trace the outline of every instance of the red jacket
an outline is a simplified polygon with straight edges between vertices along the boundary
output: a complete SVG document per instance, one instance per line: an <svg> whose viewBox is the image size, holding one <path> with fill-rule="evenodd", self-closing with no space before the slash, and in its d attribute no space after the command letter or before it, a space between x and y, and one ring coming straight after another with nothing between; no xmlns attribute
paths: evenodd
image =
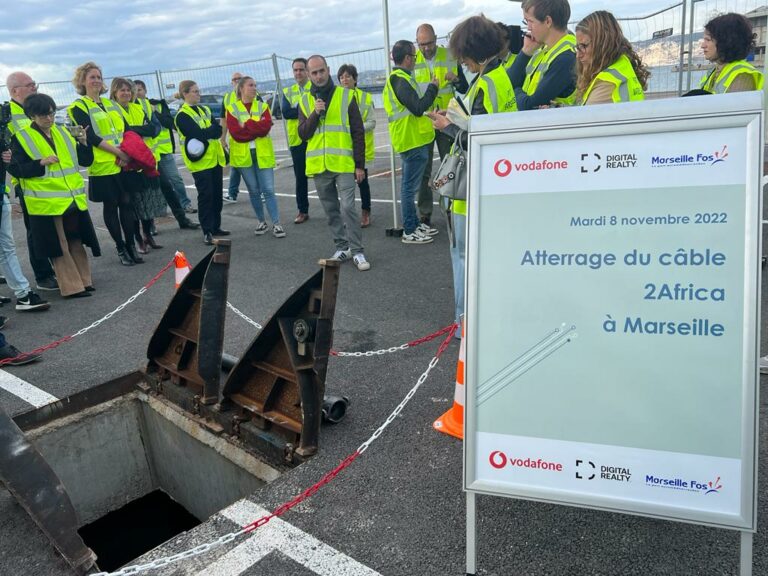
<svg viewBox="0 0 768 576"><path fill-rule="evenodd" d="M252 119L247 120L242 128L236 119L228 111L226 115L227 128L232 138L238 142L245 143L252 141L259 137L264 137L268 135L271 129L273 123L268 108L258 122ZM250 112L252 103L243 103L246 109Z"/></svg>
<svg viewBox="0 0 768 576"><path fill-rule="evenodd" d="M130 170L143 171L146 176L151 177L158 177L159 173L157 167L156 161L151 151L141 137L134 132L126 131L119 148L131 157L131 161L123 170Z"/></svg>

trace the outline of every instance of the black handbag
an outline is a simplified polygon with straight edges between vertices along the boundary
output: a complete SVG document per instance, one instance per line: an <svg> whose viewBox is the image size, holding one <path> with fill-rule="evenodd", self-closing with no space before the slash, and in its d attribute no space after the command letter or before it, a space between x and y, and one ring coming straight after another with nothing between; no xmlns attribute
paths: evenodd
<svg viewBox="0 0 768 576"><path fill-rule="evenodd" d="M432 188L442 197L452 200L466 200L467 196L467 155L463 148L461 141L462 130L459 130L456 135L452 146L449 153L444 157L438 169L437 174L432 183Z"/></svg>

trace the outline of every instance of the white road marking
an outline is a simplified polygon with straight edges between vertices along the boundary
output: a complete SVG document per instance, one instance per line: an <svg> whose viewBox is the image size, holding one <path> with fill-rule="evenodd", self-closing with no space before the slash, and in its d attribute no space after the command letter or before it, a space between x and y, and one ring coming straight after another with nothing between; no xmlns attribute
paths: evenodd
<svg viewBox="0 0 768 576"><path fill-rule="evenodd" d="M36 387L22 379L4 370L0 370L0 388L14 395L35 407L38 408L57 401L58 398Z"/></svg>
<svg viewBox="0 0 768 576"><path fill-rule="evenodd" d="M201 571L194 576L237 576L257 563L272 551L278 551L319 576L381 576L381 574L367 567L292 525L278 518L274 518L258 529L245 541ZM266 510L247 500L242 500L220 512L224 516L242 527L256 519L270 513Z"/></svg>

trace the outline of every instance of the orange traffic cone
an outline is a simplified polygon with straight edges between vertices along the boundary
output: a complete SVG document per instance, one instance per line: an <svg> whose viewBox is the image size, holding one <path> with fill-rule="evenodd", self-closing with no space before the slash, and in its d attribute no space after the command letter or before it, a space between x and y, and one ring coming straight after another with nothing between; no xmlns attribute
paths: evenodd
<svg viewBox="0 0 768 576"><path fill-rule="evenodd" d="M465 394L464 380L465 358L464 322L462 320L462 330L459 357L457 365L456 384L455 389L454 402L452 408L442 415L434 422L433 427L438 431L455 437L462 440L464 436L463 424L464 416Z"/></svg>
<svg viewBox="0 0 768 576"><path fill-rule="evenodd" d="M191 267L183 252L179 251L176 251L174 261L175 259L175 288L178 289L180 285L191 270Z"/></svg>

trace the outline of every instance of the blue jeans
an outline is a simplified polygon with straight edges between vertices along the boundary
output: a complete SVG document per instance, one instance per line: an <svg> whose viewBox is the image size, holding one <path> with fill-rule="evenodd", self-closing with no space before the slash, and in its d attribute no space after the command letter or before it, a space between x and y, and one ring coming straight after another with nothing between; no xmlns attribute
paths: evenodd
<svg viewBox="0 0 768 576"><path fill-rule="evenodd" d="M236 169L230 169L229 181L228 194L229 198L233 200L237 199L238 195L241 176L240 172Z"/></svg>
<svg viewBox="0 0 768 576"><path fill-rule="evenodd" d="M432 146L431 141L429 144L400 153L402 166L401 199L401 207L404 233L409 234L413 233L419 223L414 202L419 189L426 165L428 157L428 146Z"/></svg>
<svg viewBox="0 0 768 576"><path fill-rule="evenodd" d="M450 250L451 260L453 272L454 296L455 302L455 321L460 323L460 318L464 314L465 286L464 280L465 274L466 228L466 215L451 213L453 227L454 241L451 245Z"/></svg>
<svg viewBox="0 0 768 576"><path fill-rule="evenodd" d="M2 194L3 198L2 203L2 214L0 217L0 266L6 279L8 285L13 291L17 298L23 297L30 291L30 284L22 272L21 267L16 252L12 229L12 218L11 207L7 194Z"/></svg>
<svg viewBox="0 0 768 576"><path fill-rule="evenodd" d="M191 201L186 192L186 188L178 170L173 154L161 154L158 164L158 169L160 173L161 183L172 188L178 198L182 208L186 209L191 205Z"/></svg>
<svg viewBox="0 0 768 576"><path fill-rule="evenodd" d="M273 168L259 168L255 150L251 150L252 166L244 168L235 168L231 173L236 173L243 178L249 193L251 204L259 221L265 221L262 199L266 205L271 220L273 225L280 223L278 206L274 190L274 173Z"/></svg>

